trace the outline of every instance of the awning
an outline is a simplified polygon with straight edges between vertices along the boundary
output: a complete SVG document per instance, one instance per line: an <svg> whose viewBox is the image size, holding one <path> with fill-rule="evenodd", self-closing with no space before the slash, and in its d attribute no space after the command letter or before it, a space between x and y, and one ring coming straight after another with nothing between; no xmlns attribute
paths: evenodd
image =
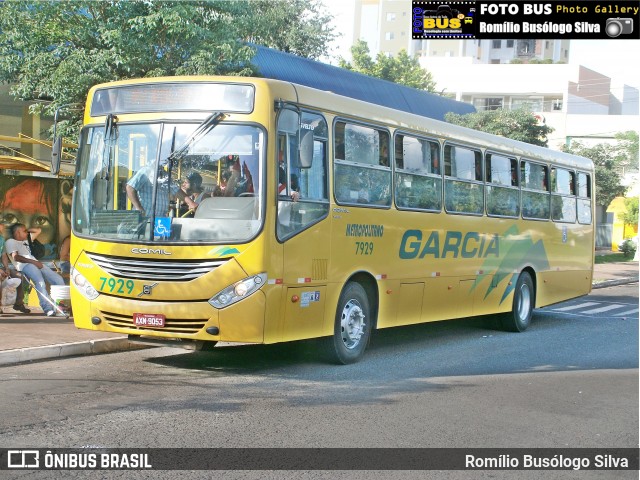
<svg viewBox="0 0 640 480"><path fill-rule="evenodd" d="M40 140L27 137L21 134L19 137L0 135L0 147L3 147L5 154L0 154L0 169L6 169L22 171L27 171L50 172L51 168L50 161L45 161L33 158L20 152L4 142L17 143L39 144L51 148L52 141ZM59 175L67 177L74 175L75 165L75 159L73 155L63 151L63 159L61 163ZM77 148L76 144L66 142L62 143L64 148Z"/></svg>
<svg viewBox="0 0 640 480"><path fill-rule="evenodd" d="M5 169L27 171L50 172L51 168L50 163L48 163L28 158L3 155L0 155L0 169ZM62 163L61 166L59 176L73 176L75 167L73 164Z"/></svg>

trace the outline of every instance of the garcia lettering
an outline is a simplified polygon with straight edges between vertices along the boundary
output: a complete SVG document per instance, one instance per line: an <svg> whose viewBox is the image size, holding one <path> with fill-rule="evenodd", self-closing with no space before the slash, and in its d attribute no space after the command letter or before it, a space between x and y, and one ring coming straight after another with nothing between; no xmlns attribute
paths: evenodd
<svg viewBox="0 0 640 480"><path fill-rule="evenodd" d="M399 250L399 259L421 259L427 256L434 258L485 258L489 256L499 256L499 235L475 232L468 232L464 234L458 231L450 231L442 232L438 231L424 232L420 230L407 230L403 235Z"/></svg>

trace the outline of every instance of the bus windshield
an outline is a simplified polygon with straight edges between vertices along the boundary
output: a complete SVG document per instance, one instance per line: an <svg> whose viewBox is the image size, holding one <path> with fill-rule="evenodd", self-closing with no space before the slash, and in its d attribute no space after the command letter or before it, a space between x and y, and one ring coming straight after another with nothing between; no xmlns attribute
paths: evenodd
<svg viewBox="0 0 640 480"><path fill-rule="evenodd" d="M264 132L254 125L221 124L200 135L192 135L199 125L191 123L173 123L117 124L108 120L106 125L86 127L82 133L72 222L76 235L113 240L172 243L243 242L255 236L261 228L264 143Z"/></svg>

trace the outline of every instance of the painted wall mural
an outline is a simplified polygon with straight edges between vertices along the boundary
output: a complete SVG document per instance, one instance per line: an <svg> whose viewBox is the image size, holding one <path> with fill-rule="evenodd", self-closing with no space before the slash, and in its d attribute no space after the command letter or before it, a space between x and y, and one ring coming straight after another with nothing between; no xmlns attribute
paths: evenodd
<svg viewBox="0 0 640 480"><path fill-rule="evenodd" d="M33 235L45 246L46 251L44 261L57 259L59 255L59 247L61 243L71 233L71 206L73 182L67 179L46 178L27 176L17 176L1 175L0 180L0 219L7 227L15 222L23 223L31 230L38 233ZM5 236L9 235L8 228L5 228Z"/></svg>

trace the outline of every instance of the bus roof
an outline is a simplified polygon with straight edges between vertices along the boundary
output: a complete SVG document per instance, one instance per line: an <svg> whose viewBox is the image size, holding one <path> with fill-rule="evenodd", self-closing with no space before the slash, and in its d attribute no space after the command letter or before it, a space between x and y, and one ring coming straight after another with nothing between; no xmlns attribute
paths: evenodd
<svg viewBox="0 0 640 480"><path fill-rule="evenodd" d="M287 81L298 85L302 85L379 105L425 117L443 120L446 113L450 112L464 114L475 112L475 108L470 104L377 78L258 45L250 45L257 50L252 62L258 69L261 76L272 79Z"/></svg>

